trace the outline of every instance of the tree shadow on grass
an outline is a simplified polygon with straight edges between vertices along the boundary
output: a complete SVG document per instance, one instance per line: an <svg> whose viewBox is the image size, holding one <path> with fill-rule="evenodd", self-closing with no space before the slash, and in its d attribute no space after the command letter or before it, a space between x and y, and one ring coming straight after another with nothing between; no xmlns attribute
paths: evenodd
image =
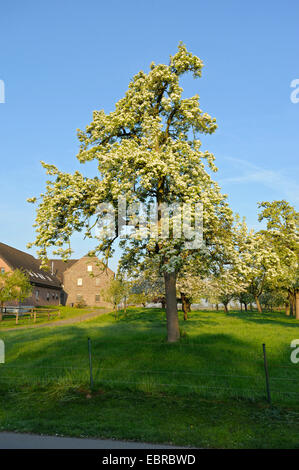
<svg viewBox="0 0 299 470"><path fill-rule="evenodd" d="M16 388L25 381L37 382L41 379L52 380L57 384L57 390L64 394L63 387L76 383L83 383L89 387L89 373L88 336L92 341L92 361L95 382L105 387L106 382L115 381L117 390L127 388L157 393L164 384L172 386L165 389L167 393L191 393L194 387L206 387L216 392L225 394L228 389L236 390L236 394L252 389L263 395L264 391L263 359L261 345L253 341L249 334L244 338L239 337L232 332L200 331L203 323L211 323L209 319L201 318L200 314L185 323L190 326L190 331L179 343L167 344L165 324L160 325L162 312L154 310L149 312L129 311L126 320L114 321L108 316L104 320L92 321L76 325L47 328L7 333L5 340L7 347L7 363L0 371L0 387L2 375L11 377L11 382ZM251 314L231 313L226 315L252 321ZM275 364L279 365L286 359L275 350ZM289 383L282 383L282 390L289 391ZM255 315L255 320L262 324L259 316ZM225 318L222 312L222 317L215 315L216 320ZM193 325L199 327L197 332ZM271 316L270 323L275 320Z"/></svg>
<svg viewBox="0 0 299 470"><path fill-rule="evenodd" d="M115 324L124 325L131 325L135 323L137 324L141 321L144 326L151 328L155 327L160 328L165 328L167 323L166 320L166 313L164 309L154 308L139 309L137 308L129 308L126 314L123 310L119 311L119 316L117 320L115 320ZM208 315L205 319L204 314L208 312L202 311L196 311L190 312L189 316L187 321L184 321L183 312L179 309L179 319L181 328L188 326L194 326L198 327L213 323L213 325L217 325L221 323L217 321L216 315L212 320ZM203 314L201 317L200 314Z"/></svg>
<svg viewBox="0 0 299 470"><path fill-rule="evenodd" d="M100 371L100 377L123 381L140 381L145 374L161 372L158 382L168 381L174 381L178 378L182 385L186 385L186 376L173 376L173 373L206 373L210 374L215 370L226 373L228 368L234 366L238 374L248 373L248 356L252 349L252 344L229 334L199 334L175 344L168 344L160 334L151 333L150 337L144 337L143 332L138 329L124 336L122 332L113 333L111 327L104 326L99 329L95 328L84 328L64 327L55 331L55 335L45 331L35 331L31 338L13 338L12 342L8 341L7 360L5 374L11 374L11 378L23 376L26 380L31 377L37 380L40 377L45 378L53 376L58 380L67 377L66 371L69 366L75 371L79 368L74 376L88 382L89 375L88 336L92 338L92 358L95 370ZM198 383L187 376L190 384ZM155 383L157 374L150 379ZM102 372L107 367L109 372ZM114 330L118 330L116 324Z"/></svg>

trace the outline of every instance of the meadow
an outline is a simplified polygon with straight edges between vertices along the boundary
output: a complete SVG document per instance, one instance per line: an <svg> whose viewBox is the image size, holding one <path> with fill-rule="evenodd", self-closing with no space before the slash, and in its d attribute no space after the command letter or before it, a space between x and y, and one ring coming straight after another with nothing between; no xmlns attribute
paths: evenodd
<svg viewBox="0 0 299 470"><path fill-rule="evenodd" d="M79 318L84 315L100 309L95 307L91 308L78 308L66 306L55 306L49 305L49 306L38 308L36 309L37 313L36 321L34 324L33 318L28 314L19 315L18 324L16 324L15 316L10 316L3 313L3 319L0 323L0 332L5 329L17 328L27 326L32 326L36 324L40 324L52 322L74 318L78 317ZM52 315L49 321L47 314L43 313L44 310L53 311L59 310L60 315ZM40 309L41 313L39 314Z"/></svg>
<svg viewBox="0 0 299 470"><path fill-rule="evenodd" d="M224 312L192 311L188 320L184 322L180 311L181 342L169 345L166 340L166 318L163 309L132 308L127 313L121 312L117 320L111 312L89 321L70 325L10 331L0 330L0 338L6 342L6 364L0 364L0 429L63 435L104 437L210 448L299 448L299 365L291 362L291 341L299 336L299 321L278 312ZM266 344L272 404L267 401L262 343ZM88 339L90 337L93 383L91 387Z"/></svg>

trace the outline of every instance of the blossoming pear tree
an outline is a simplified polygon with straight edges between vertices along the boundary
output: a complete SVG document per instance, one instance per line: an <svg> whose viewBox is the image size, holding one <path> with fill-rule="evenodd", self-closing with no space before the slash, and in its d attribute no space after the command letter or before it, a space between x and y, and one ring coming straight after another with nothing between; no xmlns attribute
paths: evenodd
<svg viewBox="0 0 299 470"><path fill-rule="evenodd" d="M181 297L184 314L184 319L187 319L187 315L190 310L191 303L195 299L207 298L213 304L223 303L226 311L229 301L233 299L239 292L243 292L247 286L244 276L244 272L247 268L240 256L240 241L242 242L244 233L247 233L247 227L245 221L240 221L240 217L237 213L233 218L230 230L215 239L205 247L204 251L193 255L192 261L184 265L179 274L177 283L178 293Z"/></svg>
<svg viewBox="0 0 299 470"><path fill-rule="evenodd" d="M100 219L99 204L109 202L117 210L119 198L123 197L131 204L156 204L158 208L158 230L156 236L124 237L121 241L123 252L121 265L128 268L134 264L140 264L151 258L159 267L159 271L164 276L165 287L168 342L176 342L180 337L176 296L176 280L182 266L198 254L199 248L186 252L186 239L182 236L165 238L161 233L161 205L202 203L203 237L207 245L225 234L230 228L232 215L225 196L221 194L220 188L209 174L216 171L213 154L201 149L200 134L212 134L217 128L215 119L201 110L198 95L188 98L184 97L180 81L184 74L191 72L196 79L201 76L203 64L199 58L191 53L180 43L176 54L171 56L168 65L151 63L149 72L140 71L131 81L125 96L116 103L115 110L109 113L102 110L94 111L92 121L84 131L78 131L78 137L81 145L77 158L82 163L97 161L98 173L94 178L87 178L77 171L73 174L60 172L55 166L43 163L44 167L53 178L48 181L37 210L36 223L37 235L34 243L39 249L39 256L46 261L48 248L54 246L58 247L55 253L66 259L71 255L70 238L75 231L82 231L87 237L96 238L91 226ZM117 223L114 236L104 236L95 242L95 248L90 255L102 253L108 257L113 254L114 242L119 235ZM37 201L33 197L30 202Z"/></svg>
<svg viewBox="0 0 299 470"><path fill-rule="evenodd" d="M254 297L257 308L260 313L262 313L262 308L259 300L266 286L275 282L275 281L282 273L282 268L278 254L276 252L272 243L263 232L257 232L249 231L246 233L242 232L243 240L240 239L239 249L241 272L241 278L244 283L248 285L248 292Z"/></svg>

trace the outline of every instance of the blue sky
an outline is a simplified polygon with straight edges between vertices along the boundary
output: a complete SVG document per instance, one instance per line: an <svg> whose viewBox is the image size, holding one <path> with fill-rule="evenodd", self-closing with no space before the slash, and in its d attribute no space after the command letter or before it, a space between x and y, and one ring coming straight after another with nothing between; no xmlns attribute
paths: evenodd
<svg viewBox="0 0 299 470"><path fill-rule="evenodd" d="M185 96L199 93L203 110L216 117L219 127L216 133L203 139L204 148L214 152L219 170L215 177L229 197L231 208L245 216L250 227L258 228L257 215L257 202L263 200L286 199L297 206L299 199L299 105L291 102L291 81L299 77L299 4L297 0L240 2L239 0L185 1L170 0L141 2L136 0L102 2L98 0L41 2L29 1L2 2L0 21L0 78L5 84L5 103L0 103L1 213L1 241L26 251L26 244L34 239L34 207L26 203L26 198L39 194L44 188L46 177L40 165L40 160L56 164L61 170L70 171L77 169L90 176L94 174L95 164L80 165L75 158L78 148L76 129L85 127L91 120L93 109L103 109L109 113L126 90L131 77L141 69L147 71L150 61L168 63L169 54L175 53L179 40L183 41L191 51L202 59L205 65L202 78L194 81L190 78L184 80ZM76 258L86 253L91 246L76 236L73 242Z"/></svg>

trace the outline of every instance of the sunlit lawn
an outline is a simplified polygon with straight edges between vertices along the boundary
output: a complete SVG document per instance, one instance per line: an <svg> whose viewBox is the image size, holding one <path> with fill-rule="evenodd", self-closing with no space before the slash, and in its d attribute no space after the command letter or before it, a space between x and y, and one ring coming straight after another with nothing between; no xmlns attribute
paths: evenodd
<svg viewBox="0 0 299 470"><path fill-rule="evenodd" d="M6 344L6 364L0 366L0 425L2 429L71 435L110 437L204 447L299 447L299 364L292 364L290 360L292 339L299 338L299 321L279 313L201 312L192 312L187 322L180 318L182 338L179 344L167 344L165 312L161 309L130 308L126 316L121 312L118 320L110 313L93 320L75 325L0 333ZM273 407L269 406L266 400L264 367L262 351L262 343L266 343ZM94 387L90 390L89 379L88 337L91 338Z"/></svg>

